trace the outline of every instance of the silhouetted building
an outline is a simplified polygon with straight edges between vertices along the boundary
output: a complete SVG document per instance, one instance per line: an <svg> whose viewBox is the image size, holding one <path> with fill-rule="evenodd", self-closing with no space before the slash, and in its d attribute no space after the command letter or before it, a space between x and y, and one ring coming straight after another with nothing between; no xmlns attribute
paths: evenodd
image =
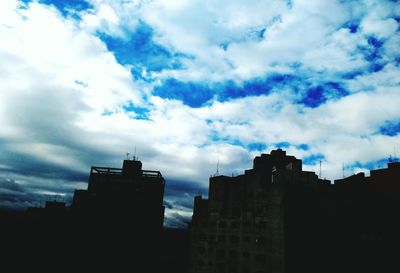
<svg viewBox="0 0 400 273"><path fill-rule="evenodd" d="M52 201L46 201L44 207L28 207L25 213L26 219L28 219L33 222L50 224L51 222L55 223L54 222L62 219L65 220L68 210L67 206L66 208L66 203L64 202L54 200Z"/></svg>
<svg viewBox="0 0 400 273"><path fill-rule="evenodd" d="M45 205L45 209L47 209L49 211L58 212L62 212L66 210L66 206L65 202L55 201L46 201Z"/></svg>
<svg viewBox="0 0 400 273"><path fill-rule="evenodd" d="M100 220L119 222L123 221L131 224L134 229L161 229L163 225L164 213L163 199L165 182L159 171L142 170L142 162L135 160L124 160L122 169L118 168L102 167L92 167L90 174L88 188L87 190L75 190L72 206L73 211L90 214L90 217L96 217Z"/></svg>
<svg viewBox="0 0 400 273"><path fill-rule="evenodd" d="M135 160L124 160L122 168L96 167L91 168L88 186L87 190L75 190L71 209L72 227L75 244L80 246L75 251L79 257L86 257L85 264L93 264L97 268L112 265L113 270L122 271L127 270L141 272L156 272L161 254L160 244L162 239L162 233L164 214L163 200L165 181L159 171L142 170L142 162Z"/></svg>
<svg viewBox="0 0 400 273"><path fill-rule="evenodd" d="M331 248L336 250L333 255L338 257L344 263L350 263L352 272L400 272L400 267L397 261L398 257L400 241L400 162L389 162L387 168L384 168L370 171L370 176L367 176L363 173L359 173L343 179L335 180L333 188L330 194L330 199L334 209L334 216L335 222L331 224L335 231L332 242Z"/></svg>
<svg viewBox="0 0 400 273"><path fill-rule="evenodd" d="M143 170L141 161L134 160L125 160L122 168L96 167L91 168L88 186L87 190L76 190L71 207L66 207L65 203L57 201L47 201L43 207L31 207L25 212L4 212L0 210L0 228L3 234L1 244L6 253L2 257L3 272L9 268L18 271L26 270L25 266L29 266L29 270L43 270L43 268L61 268L67 271L86 270L92 272L102 271L151 273L155 272L178 273L187 273L188 255L188 234L186 230L168 229L162 229L164 212L163 199L165 182L160 172L156 171Z"/></svg>
<svg viewBox="0 0 400 273"><path fill-rule="evenodd" d="M399 228L395 223L398 218L393 209L398 209L399 191L399 164L390 164L388 169L372 171L371 178L357 176L332 184L327 180L322 180L313 172L302 171L302 161L279 149L254 158L253 168L236 177L216 176L210 178L208 201L200 196L195 197L192 221L190 225L190 273L252 272L256 273L267 272L273 273L292 272L363 272L374 269L378 273L377 262L369 263L360 259L374 257L377 261L386 262L385 258L373 247L389 247L391 243L374 244L369 246L357 237L372 236L377 240L382 236L393 239L398 233L393 228ZM353 193L341 188L338 184L343 184L354 180L355 184L370 184L369 190L363 191L364 186L356 187ZM384 200L394 188L397 193L392 193L391 204ZM379 216L382 210L392 213L392 215ZM377 234L375 226L383 225ZM373 212L373 208L379 208L379 212ZM365 192L362 198L358 196L361 192ZM380 265L382 270L388 263ZM383 231L391 231L385 235Z"/></svg>

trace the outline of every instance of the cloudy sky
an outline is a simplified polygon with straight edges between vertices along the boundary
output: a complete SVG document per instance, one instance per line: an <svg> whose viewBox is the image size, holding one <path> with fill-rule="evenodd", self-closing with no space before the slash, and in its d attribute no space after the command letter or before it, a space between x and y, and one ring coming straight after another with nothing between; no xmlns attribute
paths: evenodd
<svg viewBox="0 0 400 273"><path fill-rule="evenodd" d="M304 169L319 172L319 162L322 161L322 176L332 180L342 177L342 165L347 175L385 166L388 158L400 153L400 6L397 0L345 0L271 0L265 1L217 0L36 0L30 1L0 0L0 207L21 209L33 205L43 205L43 199L56 198L70 202L74 188L86 188L90 165L120 167L127 153L136 153L146 169L160 170L166 179L166 224L172 226L180 225L190 217L194 194L207 194L209 176L215 172L218 161L220 174L237 175L252 167L252 159L261 152L267 153L278 147L303 160Z"/></svg>

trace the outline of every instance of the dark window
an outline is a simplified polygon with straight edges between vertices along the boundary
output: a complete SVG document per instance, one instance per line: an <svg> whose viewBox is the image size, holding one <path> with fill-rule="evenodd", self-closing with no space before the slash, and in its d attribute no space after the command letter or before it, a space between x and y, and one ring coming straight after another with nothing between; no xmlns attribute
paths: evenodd
<svg viewBox="0 0 400 273"><path fill-rule="evenodd" d="M218 248L217 253L218 258L224 258L225 256L225 250L223 249L219 249Z"/></svg>
<svg viewBox="0 0 400 273"><path fill-rule="evenodd" d="M266 244L266 238L264 237L260 237L256 239L256 242L257 246L265 246Z"/></svg>
<svg viewBox="0 0 400 273"><path fill-rule="evenodd" d="M239 242L239 237L234 235L230 236L229 239L230 243L234 244L238 244Z"/></svg>
<svg viewBox="0 0 400 273"><path fill-rule="evenodd" d="M261 254L256 254L254 258L254 260L257 262L255 263L261 264L265 264L266 262L266 256L267 255L263 254L259 253Z"/></svg>
<svg viewBox="0 0 400 273"><path fill-rule="evenodd" d="M238 228L239 228L240 224L238 221L235 221L231 223L231 228L235 229Z"/></svg>
<svg viewBox="0 0 400 273"><path fill-rule="evenodd" d="M199 239L202 241L206 240L207 238L206 234L202 234L204 233L200 234L199 235Z"/></svg>
<svg viewBox="0 0 400 273"><path fill-rule="evenodd" d="M201 254L204 254L205 252L205 248L201 246L197 247L197 252Z"/></svg>
<svg viewBox="0 0 400 273"><path fill-rule="evenodd" d="M203 267L204 265L204 261L199 259L198 261L197 259L197 264L199 267Z"/></svg>
<svg viewBox="0 0 400 273"><path fill-rule="evenodd" d="M237 259L238 258L238 254L237 251L231 250L229 253L229 257L233 259Z"/></svg>
<svg viewBox="0 0 400 273"><path fill-rule="evenodd" d="M208 237L210 242L216 241L215 240L215 235L214 234L210 234Z"/></svg>

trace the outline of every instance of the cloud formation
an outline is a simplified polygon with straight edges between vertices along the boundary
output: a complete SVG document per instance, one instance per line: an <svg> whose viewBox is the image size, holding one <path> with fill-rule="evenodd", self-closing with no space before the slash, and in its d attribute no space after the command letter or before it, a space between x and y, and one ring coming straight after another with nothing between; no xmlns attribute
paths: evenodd
<svg viewBox="0 0 400 273"><path fill-rule="evenodd" d="M303 1L196 1L133 0L121 1L27 1L3 0L0 5L0 78L0 174L3 205L9 207L23 207L32 203L39 193L56 194L69 201L74 188L85 188L91 164L119 167L126 152L132 152L135 148L146 169L160 170L167 180L167 223L180 226L190 215L192 197L199 191L206 195L209 175L215 173L218 160L220 174L237 175L250 168L255 155L279 147L304 160L305 169L317 171L322 160L324 176L330 179L341 178L343 163L348 174L384 166L385 158L400 152L400 81L400 41L399 28L400 8L395 1Z"/></svg>

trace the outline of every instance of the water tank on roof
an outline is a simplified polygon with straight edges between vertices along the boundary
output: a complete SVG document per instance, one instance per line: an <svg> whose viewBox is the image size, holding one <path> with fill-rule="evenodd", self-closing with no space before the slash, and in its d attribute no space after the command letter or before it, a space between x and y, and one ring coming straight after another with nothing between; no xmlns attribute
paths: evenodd
<svg viewBox="0 0 400 273"><path fill-rule="evenodd" d="M122 174L125 176L133 177L134 176L140 176L141 174L142 169L142 165L141 161L131 160L124 160Z"/></svg>

